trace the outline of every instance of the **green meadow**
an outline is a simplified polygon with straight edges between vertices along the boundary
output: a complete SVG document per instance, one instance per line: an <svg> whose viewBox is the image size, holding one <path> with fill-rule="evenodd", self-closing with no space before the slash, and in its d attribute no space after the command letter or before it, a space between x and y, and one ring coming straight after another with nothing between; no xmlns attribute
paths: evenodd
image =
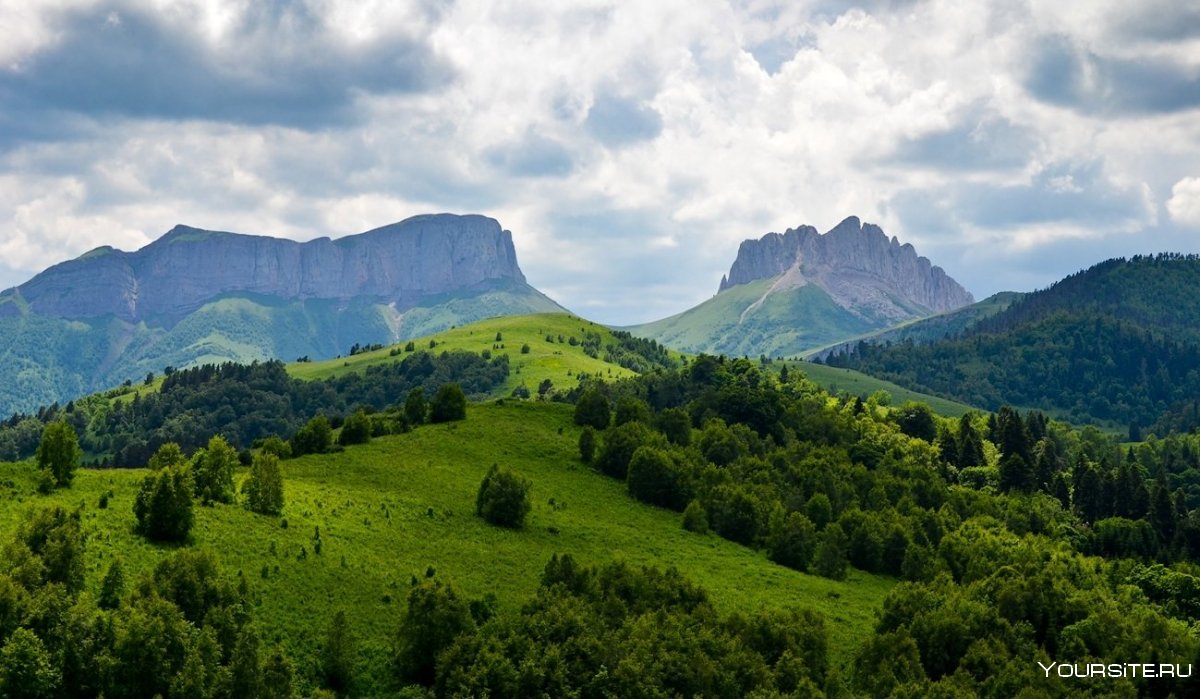
<svg viewBox="0 0 1200 699"><path fill-rule="evenodd" d="M721 613L791 606L813 607L827 617L832 663L847 663L858 641L869 636L877 609L895 581L854 570L842 583L804 574L769 562L763 554L720 538L683 531L678 513L638 503L627 494L624 484L599 474L579 461L571 406L550 403L509 401L471 405L465 422L423 426L407 434L379 438L339 452L284 461L286 505L282 517L256 515L238 506L197 507L191 545L215 550L229 576L245 575L258 600L255 617L266 642L287 645L301 668L314 654L334 612L345 610L359 642L359 678L386 678L392 642L412 579L432 574L457 586L469 599L495 594L502 614L513 614L534 592L544 565L553 553L570 553L586 564L620 559L635 565L674 566L708 591ZM132 580L174 550L149 543L134 533L133 501L145 470L80 470L72 487L46 496L36 495L34 466L27 462L0 466L0 537L9 537L26 510L51 504L83 508L90 589L96 590L112 559L120 555ZM533 510L523 531L490 526L473 514L479 483L493 462L514 469L532 482ZM102 496L111 491L106 508L98 507Z"/></svg>
<svg viewBox="0 0 1200 699"><path fill-rule="evenodd" d="M570 339L582 340L586 333L599 333L603 345L614 342L611 331L604 326L568 314L548 313L489 319L414 340L415 350L449 351L460 350L478 353L485 351L509 355L511 371L508 381L494 397L505 397L522 384L534 393L542 381L549 379L557 389L576 385L580 374L598 375L608 378L633 377L634 372L585 354L579 345L570 345ZM360 371L371 365L396 361L392 351L403 348L407 343L399 343L382 349L330 360L289 364L288 370L293 376L303 379L321 379L338 376L347 372ZM521 351L526 344L530 348L526 354Z"/></svg>

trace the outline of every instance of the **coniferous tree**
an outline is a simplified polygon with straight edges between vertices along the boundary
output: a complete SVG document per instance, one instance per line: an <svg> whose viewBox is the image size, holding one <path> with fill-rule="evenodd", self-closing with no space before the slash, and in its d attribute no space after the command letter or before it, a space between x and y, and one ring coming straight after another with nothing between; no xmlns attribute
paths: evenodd
<svg viewBox="0 0 1200 699"><path fill-rule="evenodd" d="M1002 406L996 414L998 436L999 440L997 444L1002 456L1016 455L1020 457L1028 464L1032 465L1031 439L1025 423L1018 412L1009 406Z"/></svg>
<svg viewBox="0 0 1200 699"><path fill-rule="evenodd" d="M153 472L144 479L134 504L134 511L139 532L148 538L159 541L182 542L188 538L194 521L193 506L193 483L189 467L174 465Z"/></svg>
<svg viewBox="0 0 1200 699"><path fill-rule="evenodd" d="M942 461L957 467L960 461L958 450L957 442L950 430L943 425L939 425L937 429L937 437L936 442Z"/></svg>
<svg viewBox="0 0 1200 699"><path fill-rule="evenodd" d="M1073 504L1080 519L1089 524L1103 518L1105 509L1104 502L1104 488L1099 471L1091 464L1077 464L1076 468L1083 468L1082 472L1078 475L1073 496Z"/></svg>
<svg viewBox="0 0 1200 699"><path fill-rule="evenodd" d="M1002 456L999 466L999 485L1002 491L1013 491L1028 492L1032 490L1035 478L1033 467L1022 457L1015 452Z"/></svg>
<svg viewBox="0 0 1200 699"><path fill-rule="evenodd" d="M116 559L110 565L103 579L98 600L98 604L101 608L110 610L118 608L124 593L125 586L123 568L120 559Z"/></svg>
<svg viewBox="0 0 1200 699"><path fill-rule="evenodd" d="M958 460L956 465L960 468L982 466L985 462L985 456L982 438L973 425L972 414L968 413L962 416L959 421L957 441L958 450L957 454Z"/></svg>
<svg viewBox="0 0 1200 699"><path fill-rule="evenodd" d="M352 684L355 649L353 637L344 611L338 610L332 619L326 633L324 644L321 649L320 666L325 686L340 694L348 692Z"/></svg>
<svg viewBox="0 0 1200 699"><path fill-rule="evenodd" d="M1168 543L1172 542L1175 534L1177 515L1174 503L1171 496L1165 470L1160 468L1155 478L1149 497L1150 502L1148 517L1151 525L1161 542Z"/></svg>

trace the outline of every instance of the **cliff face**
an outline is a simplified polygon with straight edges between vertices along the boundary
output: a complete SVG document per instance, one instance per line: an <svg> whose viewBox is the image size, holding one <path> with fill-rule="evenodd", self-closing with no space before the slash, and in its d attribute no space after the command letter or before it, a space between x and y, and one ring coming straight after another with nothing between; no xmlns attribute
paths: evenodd
<svg viewBox="0 0 1200 699"><path fill-rule="evenodd" d="M287 300L371 298L403 310L425 297L455 291L482 290L507 283L525 284L525 279L518 266L511 235L492 218L474 215L462 216L439 214L413 217L402 222L336 240L322 238L303 243L289 240L206 231L179 225L158 240L133 253L104 248L50 268L15 290L37 314L74 319L112 315L132 323L148 318L178 319L215 297L229 293L260 294Z"/></svg>
<svg viewBox="0 0 1200 699"><path fill-rule="evenodd" d="M938 312L955 309L974 302L971 294L926 258L918 255L912 245L899 243L895 237L889 239L877 225L861 223L857 217L850 217L824 235L811 226L789 229L783 234L771 233L758 240L744 241L727 277L722 279L719 292L760 279L782 277L777 287L793 288L812 283L824 289L838 305L860 316L888 320L900 320L912 317L921 311Z"/></svg>

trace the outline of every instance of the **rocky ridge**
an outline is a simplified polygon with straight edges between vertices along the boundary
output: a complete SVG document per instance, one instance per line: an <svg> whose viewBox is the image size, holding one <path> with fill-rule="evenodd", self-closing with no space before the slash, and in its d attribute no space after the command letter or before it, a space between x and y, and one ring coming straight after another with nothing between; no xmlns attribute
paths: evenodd
<svg viewBox="0 0 1200 699"><path fill-rule="evenodd" d="M203 230L180 225L136 252L123 252L106 246L50 268L5 295L18 294L36 314L77 320L110 315L131 323L150 318L168 320L181 318L213 298L226 294L256 294L287 300L369 298L402 310L429 296L526 282L518 266L511 234L494 219L476 215L435 214L418 216L364 233L336 239L320 238L303 243L282 239Z"/></svg>
<svg viewBox="0 0 1200 699"><path fill-rule="evenodd" d="M951 310L973 303L973 296L941 269L919 255L911 244L902 244L894 237L889 238L877 225L863 223L852 215L822 236L813 226L805 226L743 242L728 275L722 278L719 292L760 279L780 278L767 294L812 283L823 289L837 305L858 316L875 320L901 321L922 314Z"/></svg>

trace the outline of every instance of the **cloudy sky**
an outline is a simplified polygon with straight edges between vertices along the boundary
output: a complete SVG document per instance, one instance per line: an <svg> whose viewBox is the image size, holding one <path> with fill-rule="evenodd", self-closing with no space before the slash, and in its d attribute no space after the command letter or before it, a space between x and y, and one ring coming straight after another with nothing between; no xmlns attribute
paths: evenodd
<svg viewBox="0 0 1200 699"><path fill-rule="evenodd" d="M825 231L850 214L878 224L936 262L980 298L1001 289L1031 290L1107 257L1157 251L1200 251L1200 5L1172 0L1049 2L722 0L591 1L121 0L116 2L0 0L0 287L102 244L136 250L177 224L299 239L352 234L423 212L484 212L511 230L528 280L573 310L608 323L633 323L676 313L712 295L742 240L806 223Z"/></svg>

